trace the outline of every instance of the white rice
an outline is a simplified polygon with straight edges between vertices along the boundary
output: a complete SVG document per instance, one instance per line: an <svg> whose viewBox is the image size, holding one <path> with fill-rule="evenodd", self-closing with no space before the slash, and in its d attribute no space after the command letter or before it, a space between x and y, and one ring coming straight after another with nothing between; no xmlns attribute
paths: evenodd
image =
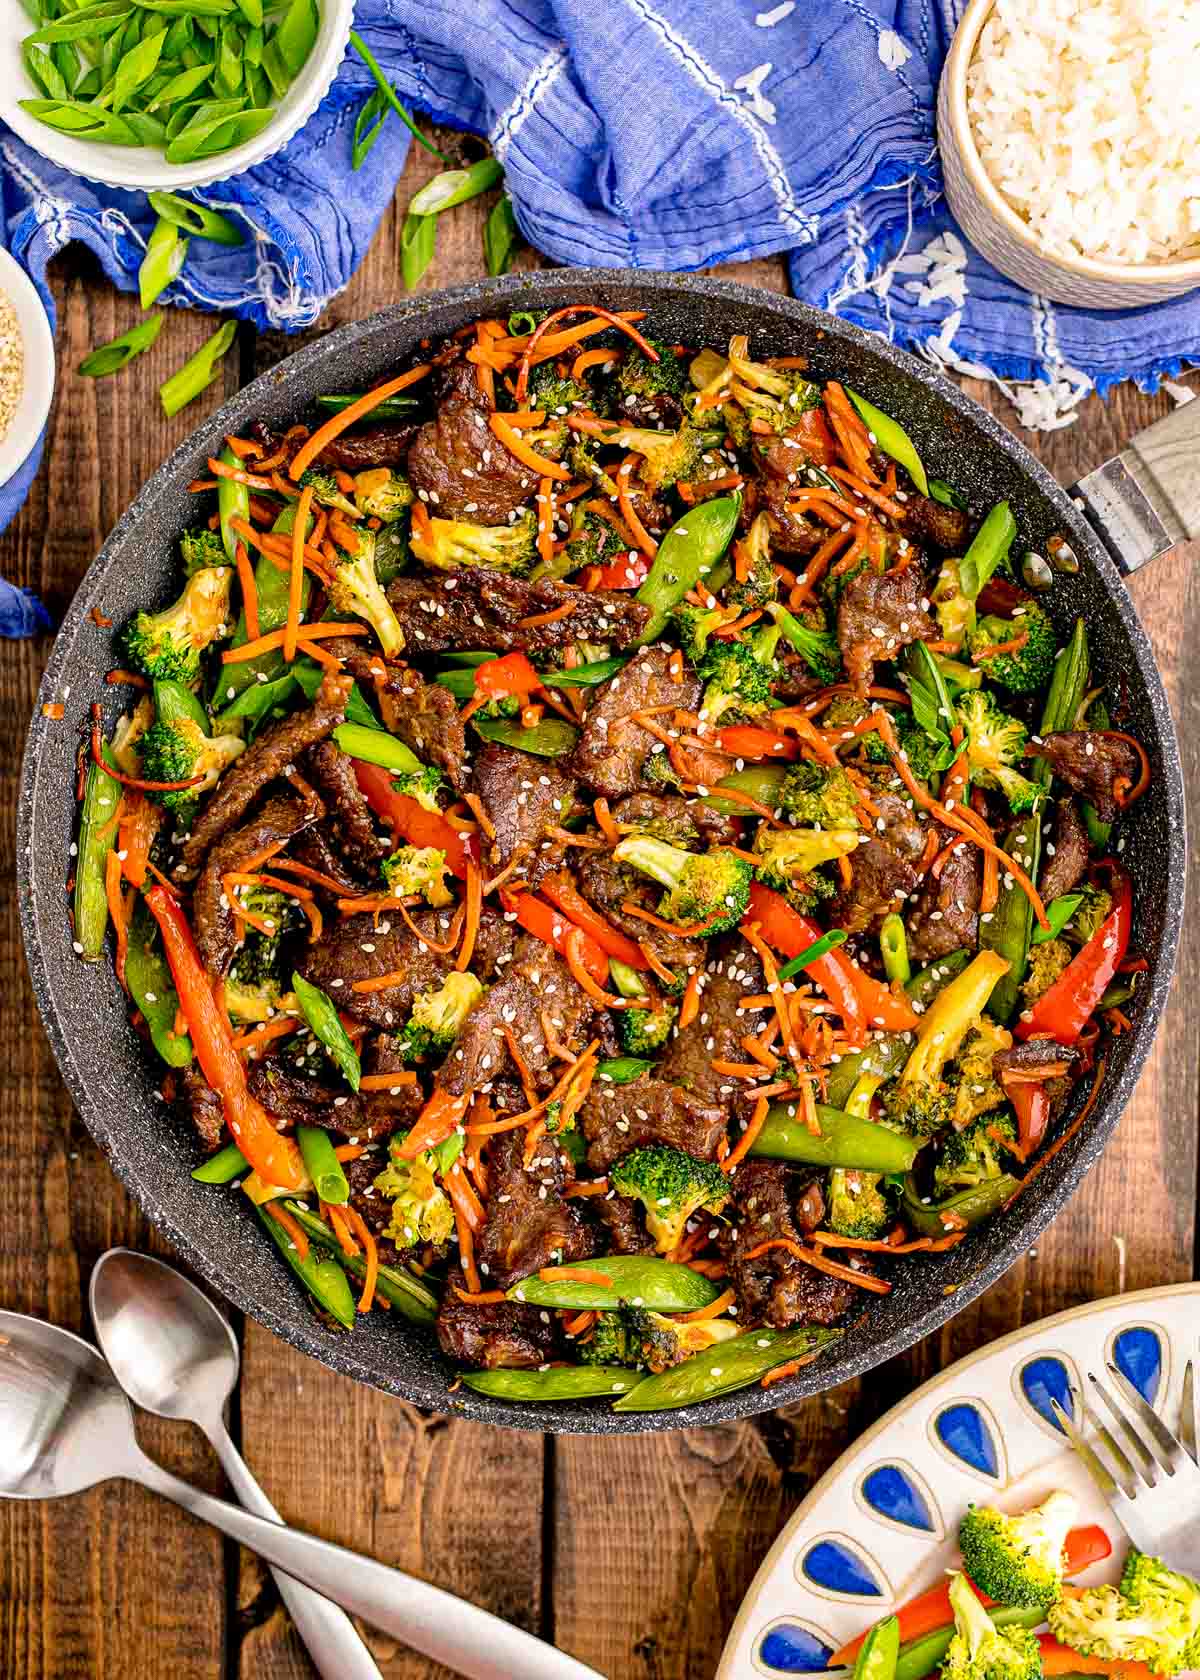
<svg viewBox="0 0 1200 1680"><path fill-rule="evenodd" d="M1200 255L1200 3L1196 0L996 0L967 73L967 101L975 142L988 175L1049 253L1125 263L1152 263Z"/></svg>

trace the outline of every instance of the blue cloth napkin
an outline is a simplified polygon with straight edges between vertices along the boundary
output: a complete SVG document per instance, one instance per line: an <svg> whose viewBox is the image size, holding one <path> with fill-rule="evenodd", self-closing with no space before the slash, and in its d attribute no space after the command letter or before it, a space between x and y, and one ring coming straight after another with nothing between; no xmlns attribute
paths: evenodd
<svg viewBox="0 0 1200 1680"><path fill-rule="evenodd" d="M1200 296L1116 314L1062 308L1025 293L964 247L944 206L934 135L934 96L942 61L965 0L358 0L356 24L407 104L487 138L504 167L522 232L545 255L567 264L687 269L787 250L796 294L959 369L1042 384L1016 394L1026 419L1065 424L1083 391L1131 376L1149 384L1200 355ZM404 164L410 136L393 117L357 176L350 173L350 134L371 78L351 53L315 116L280 155L196 197L242 218L254 234L240 251L193 240L184 271L161 301L239 314L261 326L293 331L313 323L360 262ZM0 188L4 238L43 290L46 262L73 238L90 245L117 286L131 290L153 218L143 195L88 184L47 162L0 125ZM0 492L0 529L23 499L30 469ZM12 631L0 599L0 635Z"/></svg>

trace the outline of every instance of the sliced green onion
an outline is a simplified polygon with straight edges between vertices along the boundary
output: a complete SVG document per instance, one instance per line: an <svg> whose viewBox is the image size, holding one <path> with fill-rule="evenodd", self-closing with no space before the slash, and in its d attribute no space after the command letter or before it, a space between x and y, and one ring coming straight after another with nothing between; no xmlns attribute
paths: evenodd
<svg viewBox="0 0 1200 1680"><path fill-rule="evenodd" d="M512 201L508 194L504 193L498 200L487 218L483 234L483 246L487 271L490 276L500 276L508 271L519 237Z"/></svg>
<svg viewBox="0 0 1200 1680"><path fill-rule="evenodd" d="M359 110L352 136L352 169L357 172L362 166L384 126L391 109L390 104L377 88L368 98Z"/></svg>
<svg viewBox="0 0 1200 1680"><path fill-rule="evenodd" d="M437 175L415 194L409 205L410 213L423 216L436 216L485 192L503 179L503 169L494 157L485 157L468 168L450 170Z"/></svg>
<svg viewBox="0 0 1200 1680"><path fill-rule="evenodd" d="M178 226L161 218L155 222L138 274L140 304L144 310L149 309L163 291L178 275L186 257L189 242L187 237L182 235Z"/></svg>
<svg viewBox="0 0 1200 1680"><path fill-rule="evenodd" d="M186 406L217 378L216 365L233 343L237 328L235 320L223 324L210 338L179 370L159 387L160 398L165 415L169 418Z"/></svg>
<svg viewBox="0 0 1200 1680"><path fill-rule="evenodd" d="M401 270L406 289L413 290L432 262L436 250L437 224L435 217L416 215L410 210L404 221L401 234Z"/></svg>
<svg viewBox="0 0 1200 1680"><path fill-rule="evenodd" d="M803 970L835 948L847 942L848 934L843 929L834 929L827 932L778 969L779 980L787 980Z"/></svg>
<svg viewBox="0 0 1200 1680"><path fill-rule="evenodd" d="M373 55L357 31L351 30L349 39L376 81L379 92L422 146L440 160L446 162L445 156L418 128L411 115L400 102Z"/></svg>
<svg viewBox="0 0 1200 1680"><path fill-rule="evenodd" d="M155 341L161 329L163 318L161 312L156 312L124 333L89 353L80 363L77 370L81 376L93 378L105 377L120 370Z"/></svg>
<svg viewBox="0 0 1200 1680"><path fill-rule="evenodd" d="M210 1184L226 1184L251 1170L248 1163L238 1147L231 1143L210 1157L192 1172L191 1177L198 1182Z"/></svg>
<svg viewBox="0 0 1200 1680"><path fill-rule="evenodd" d="M190 234L214 242L232 246L244 243L244 234L226 217L179 195L166 192L153 191L148 194L149 203L162 221L173 223ZM186 76L197 72L185 72Z"/></svg>

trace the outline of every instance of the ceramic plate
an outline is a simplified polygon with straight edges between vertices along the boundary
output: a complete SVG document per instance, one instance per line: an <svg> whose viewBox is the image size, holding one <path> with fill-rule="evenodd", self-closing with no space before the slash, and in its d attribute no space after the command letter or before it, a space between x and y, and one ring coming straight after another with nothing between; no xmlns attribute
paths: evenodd
<svg viewBox="0 0 1200 1680"><path fill-rule="evenodd" d="M756 1574L725 1648L716 1680L745 1680L820 1672L832 1651L937 1580L956 1559L955 1534L967 1503L997 1503L1017 1510L1035 1503L1056 1487L1067 1487L1080 1499L1080 1523L1101 1523L1113 1541L1113 1557L1076 1578L1081 1584L1117 1579L1128 1542L1053 1421L1051 1397L1073 1414L1071 1391L1089 1369L1100 1375L1109 1360L1174 1424L1185 1362L1197 1352L1200 1323L1200 1283L1186 1283L1089 1303L1015 1332L952 1365L883 1417L833 1465L797 1510Z"/></svg>

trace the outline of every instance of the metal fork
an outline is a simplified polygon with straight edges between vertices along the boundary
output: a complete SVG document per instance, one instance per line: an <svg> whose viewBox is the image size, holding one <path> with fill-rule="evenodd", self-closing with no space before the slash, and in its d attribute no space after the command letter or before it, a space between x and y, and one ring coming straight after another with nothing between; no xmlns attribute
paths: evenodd
<svg viewBox="0 0 1200 1680"><path fill-rule="evenodd" d="M1074 1419L1051 1397L1050 1404L1064 1433L1134 1545L1142 1552L1162 1558L1171 1568L1194 1575L1200 1572L1200 1468L1197 1463L1197 1442L1200 1435L1200 1392L1190 1359L1184 1373L1179 1437L1172 1433L1142 1395L1110 1361L1107 1371L1122 1405L1092 1371L1087 1374L1092 1393L1102 1402L1124 1440L1124 1446L1078 1390L1071 1388L1079 1416L1095 1430L1095 1442L1088 1442Z"/></svg>

